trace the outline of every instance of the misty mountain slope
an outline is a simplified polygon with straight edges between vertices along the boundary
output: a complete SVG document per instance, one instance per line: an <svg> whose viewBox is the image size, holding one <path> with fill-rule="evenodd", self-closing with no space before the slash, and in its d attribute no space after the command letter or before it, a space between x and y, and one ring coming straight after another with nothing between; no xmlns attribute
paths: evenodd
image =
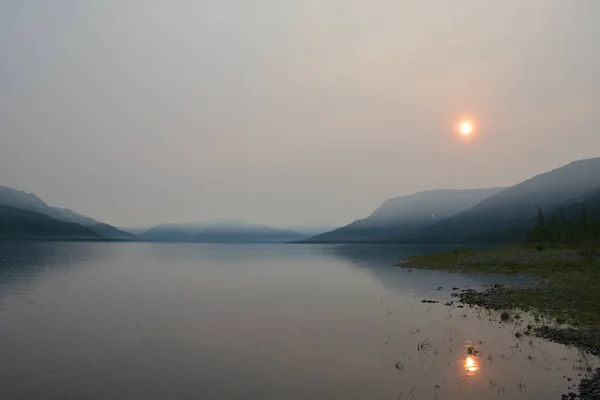
<svg viewBox="0 0 600 400"><path fill-rule="evenodd" d="M306 239L304 242L317 243L344 243L378 241L385 240L396 235L413 232L432 224L439 220L450 216L467 209L487 198L500 192L505 188L491 188L487 189L472 189L462 190L442 189L426 191L406 196L401 196L387 200L368 217L354 222L341 228Z"/></svg>
<svg viewBox="0 0 600 400"><path fill-rule="evenodd" d="M56 220L44 214L33 211L8 206L0 205L0 238L17 238L21 239L40 238L86 239L98 239L102 238L99 234L87 228L75 223L70 223Z"/></svg>
<svg viewBox="0 0 600 400"><path fill-rule="evenodd" d="M34 194L21 191L4 186L0 186L0 205L8 206L25 210L34 211L48 216L59 221L73 223L81 225L95 232L99 235L111 238L133 238L134 235L120 230L110 225L98 221L92 218L81 215L71 210L53 207L50 206Z"/></svg>
<svg viewBox="0 0 600 400"><path fill-rule="evenodd" d="M555 209L550 212L546 211L546 218L551 218L553 213L556 215L561 207L565 219L570 220L576 220L581 216L582 210L585 210L589 216L599 218L600 216L600 189L598 189L573 199L562 206Z"/></svg>
<svg viewBox="0 0 600 400"><path fill-rule="evenodd" d="M196 224L165 224L159 225L138 236L138 239L144 241L177 242L220 243L277 243L295 241L305 238L307 236L298 232L242 222L216 222L218 223Z"/></svg>
<svg viewBox="0 0 600 400"><path fill-rule="evenodd" d="M548 213L556 210L561 207L571 207L569 213L584 206L596 209L600 187L600 158L575 161L562 167L534 177L499 193L481 202L473 207L410 235L397 235L389 241L413 243L487 243L491 244L498 243L522 242L526 231L535 223L538 207Z"/></svg>
<svg viewBox="0 0 600 400"><path fill-rule="evenodd" d="M48 205L35 195L33 194L3 186L0 185L0 205L32 210L33 209L43 209L49 207Z"/></svg>
<svg viewBox="0 0 600 400"><path fill-rule="evenodd" d="M69 209L57 208L52 208L60 213L60 220L67 222L77 223L86 227L94 231L103 236L111 238L127 239L131 239L135 237L135 235L126 231L121 230L111 225L100 222L92 218L81 215Z"/></svg>

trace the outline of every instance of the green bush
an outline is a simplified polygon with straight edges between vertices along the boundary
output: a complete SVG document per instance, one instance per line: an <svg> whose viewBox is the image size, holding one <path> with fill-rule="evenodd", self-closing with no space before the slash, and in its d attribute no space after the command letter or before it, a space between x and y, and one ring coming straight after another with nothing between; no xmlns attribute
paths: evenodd
<svg viewBox="0 0 600 400"><path fill-rule="evenodd" d="M535 247L536 250L540 252L545 250L546 247L545 244L540 242L541 243L538 243Z"/></svg>

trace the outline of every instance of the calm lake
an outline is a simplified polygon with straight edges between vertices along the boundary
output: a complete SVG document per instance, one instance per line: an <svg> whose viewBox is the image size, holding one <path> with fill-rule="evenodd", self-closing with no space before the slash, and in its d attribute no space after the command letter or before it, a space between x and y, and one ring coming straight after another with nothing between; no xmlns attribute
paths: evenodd
<svg viewBox="0 0 600 400"><path fill-rule="evenodd" d="M117 243L38 243L0 242L0 399L434 399L560 399L561 394L573 391L587 368L597 362L576 350L531 337L515 338L519 327L499 323L499 316L478 310L445 305L455 288L478 288L485 284L527 282L530 278L409 270L391 267L398 256L441 249L429 247L361 245L224 245ZM442 303L422 303L422 299L438 300Z"/></svg>

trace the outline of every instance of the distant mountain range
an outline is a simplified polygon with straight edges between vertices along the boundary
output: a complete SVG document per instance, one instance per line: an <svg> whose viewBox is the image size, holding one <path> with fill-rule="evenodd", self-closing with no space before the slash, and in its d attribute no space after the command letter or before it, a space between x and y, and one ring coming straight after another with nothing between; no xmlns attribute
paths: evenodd
<svg viewBox="0 0 600 400"><path fill-rule="evenodd" d="M350 243L354 242L460 244L492 244L524 242L525 232L535 224L538 207L546 213L555 212L562 207L567 218L576 218L583 208L592 215L600 215L600 157L575 162L535 177L509 188L449 191L430 191L388 200L367 219L356 221L342 228L306 239L307 243Z"/></svg>
<svg viewBox="0 0 600 400"><path fill-rule="evenodd" d="M4 227L0 230L0 236L5 238L38 237L48 238L55 237L65 238L122 239L133 239L134 235L120 230L110 225L98 221L92 218L81 215L71 210L49 206L36 195L4 186L0 186L0 206L3 206L3 211L0 215L0 226ZM26 213L20 211L30 211Z"/></svg>
<svg viewBox="0 0 600 400"><path fill-rule="evenodd" d="M369 216L328 232L318 234L321 230L282 229L236 221L218 222L199 224L164 224L133 234L67 209L50 206L33 194L0 185L0 238L47 239L134 240L138 241L228 243L265 243L288 242L313 243L396 243L419 244L495 244L524 242L526 232L535 224L538 208L548 215L560 211L568 219L577 219L584 208L592 216L600 216L600 157L573 162L562 167L534 177L512 187L462 190L439 189L394 198L386 201Z"/></svg>
<svg viewBox="0 0 600 400"><path fill-rule="evenodd" d="M312 237L304 242L323 243L357 243L380 242L392 237L412 232L417 232L421 229L450 216L454 215L475 205L487 198L502 191L505 188L492 188L490 189L481 189L461 190L441 189L422 192L406 196L402 196L387 200L368 217L360 220L355 221L344 227Z"/></svg>
<svg viewBox="0 0 600 400"><path fill-rule="evenodd" d="M269 243L298 241L323 231L318 229L294 230L280 229L238 221L222 221L200 224L162 224L149 229L136 229L134 234L67 209L50 206L34 194L0 185L0 238L21 239L120 240L162 242L244 243Z"/></svg>
<svg viewBox="0 0 600 400"><path fill-rule="evenodd" d="M273 228L268 226L252 224L241 221L230 221L228 222L219 222L200 224L167 224L159 225L138 236L138 240L147 241L174 242L228 243L276 243L296 241L306 238L308 235L296 231Z"/></svg>

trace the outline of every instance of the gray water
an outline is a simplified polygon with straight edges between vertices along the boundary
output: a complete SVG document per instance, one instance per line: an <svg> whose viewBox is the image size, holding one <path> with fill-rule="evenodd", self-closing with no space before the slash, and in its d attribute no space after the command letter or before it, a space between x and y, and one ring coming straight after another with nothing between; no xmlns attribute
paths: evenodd
<svg viewBox="0 0 600 400"><path fill-rule="evenodd" d="M400 246L286 245L219 245L115 243L30 243L0 242L0 399L441 399L553 399L568 391L595 361L575 350L534 338L516 339L517 326L501 324L496 316L480 310L444 306L454 287L466 288L495 283L523 283L531 278L409 270L391 267L397 257L441 248ZM443 300L437 304L421 303L422 299ZM474 346L479 353L469 354L468 347Z"/></svg>

